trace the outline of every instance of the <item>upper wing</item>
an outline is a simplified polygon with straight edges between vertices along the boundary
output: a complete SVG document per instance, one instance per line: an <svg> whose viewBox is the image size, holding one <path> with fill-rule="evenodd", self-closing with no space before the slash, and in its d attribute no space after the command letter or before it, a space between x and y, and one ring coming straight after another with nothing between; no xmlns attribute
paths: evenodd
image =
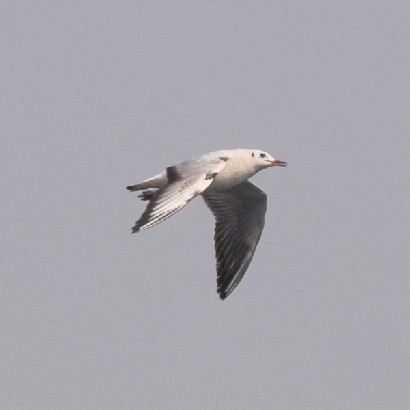
<svg viewBox="0 0 410 410"><path fill-rule="evenodd" d="M223 191L206 192L203 196L206 203L216 218L215 233L215 250L217 262L217 290L221 299L225 299L239 283L244 275L251 261L264 226L267 198L266 194L259 188L248 181Z"/></svg>
<svg viewBox="0 0 410 410"><path fill-rule="evenodd" d="M210 157L204 156L197 159L186 161L178 165L169 167L166 170L168 182L165 186L146 198L150 200L144 212L132 229L133 233L149 228L161 222L177 212L196 196L200 194L211 184L213 179L224 167L228 158L216 156Z"/></svg>

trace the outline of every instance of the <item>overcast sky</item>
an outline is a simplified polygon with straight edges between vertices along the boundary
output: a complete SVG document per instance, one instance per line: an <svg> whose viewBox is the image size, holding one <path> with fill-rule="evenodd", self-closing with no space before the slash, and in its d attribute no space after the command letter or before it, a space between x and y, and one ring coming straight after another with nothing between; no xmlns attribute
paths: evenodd
<svg viewBox="0 0 410 410"><path fill-rule="evenodd" d="M64 1L3 1L1 11L0 229L1 275L0 298L0 408L9 410L80 409L155 409L408 410L410 406L410 4L406 1ZM133 236L129 231L146 205L124 189L180 161L217 149L252 148L265 150L289 164L287 168L265 170L252 179L269 195L265 229L252 262L242 282L225 302L217 299L212 216L200 197L168 221Z"/></svg>

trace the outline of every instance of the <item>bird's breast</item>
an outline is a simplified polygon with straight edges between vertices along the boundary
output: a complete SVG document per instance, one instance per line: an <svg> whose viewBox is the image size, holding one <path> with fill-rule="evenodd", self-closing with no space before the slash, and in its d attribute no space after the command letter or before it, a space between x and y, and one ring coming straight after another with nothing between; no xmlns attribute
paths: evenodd
<svg viewBox="0 0 410 410"><path fill-rule="evenodd" d="M239 163L236 161L229 160L221 172L220 172L214 177L213 181L209 187L209 190L221 190L229 188L239 184L245 181L255 174L253 167L251 170L243 164Z"/></svg>

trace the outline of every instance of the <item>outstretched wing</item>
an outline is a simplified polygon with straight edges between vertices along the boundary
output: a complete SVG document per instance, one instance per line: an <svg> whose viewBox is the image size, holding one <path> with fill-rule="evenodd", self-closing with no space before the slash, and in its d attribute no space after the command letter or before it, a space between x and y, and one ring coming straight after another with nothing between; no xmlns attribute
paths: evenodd
<svg viewBox="0 0 410 410"><path fill-rule="evenodd" d="M215 249L217 264L217 290L221 299L225 299L239 283L244 275L251 261L260 238L264 225L267 202L267 196L261 189L248 181L223 191L206 192L203 196L206 203L216 218L215 231Z"/></svg>
<svg viewBox="0 0 410 410"><path fill-rule="evenodd" d="M210 157L204 156L197 159L186 161L178 165L166 168L166 173L168 181L167 185L161 188L156 193L152 192L146 199L151 199L144 212L132 229L133 233L149 228L161 222L174 214L181 209L191 200L196 196L200 194L211 184L213 179L224 167L228 158L216 156Z"/></svg>

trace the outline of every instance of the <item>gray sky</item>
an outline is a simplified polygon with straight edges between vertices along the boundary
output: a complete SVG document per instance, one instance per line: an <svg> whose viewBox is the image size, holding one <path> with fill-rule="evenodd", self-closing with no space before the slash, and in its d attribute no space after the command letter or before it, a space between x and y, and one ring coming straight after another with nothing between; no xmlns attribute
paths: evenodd
<svg viewBox="0 0 410 410"><path fill-rule="evenodd" d="M1 7L1 198L0 376L2 409L314 409L410 409L410 241L409 237L410 179L410 7L408 1L263 1L259 2L209 1L3 1ZM212 217L200 198L161 225L132 237L129 230L145 206L124 188L175 163L212 150L241 147L262 149L289 163L288 168L264 171L252 179L269 194L265 229L253 261L241 284L227 300L221 303L216 294Z"/></svg>

